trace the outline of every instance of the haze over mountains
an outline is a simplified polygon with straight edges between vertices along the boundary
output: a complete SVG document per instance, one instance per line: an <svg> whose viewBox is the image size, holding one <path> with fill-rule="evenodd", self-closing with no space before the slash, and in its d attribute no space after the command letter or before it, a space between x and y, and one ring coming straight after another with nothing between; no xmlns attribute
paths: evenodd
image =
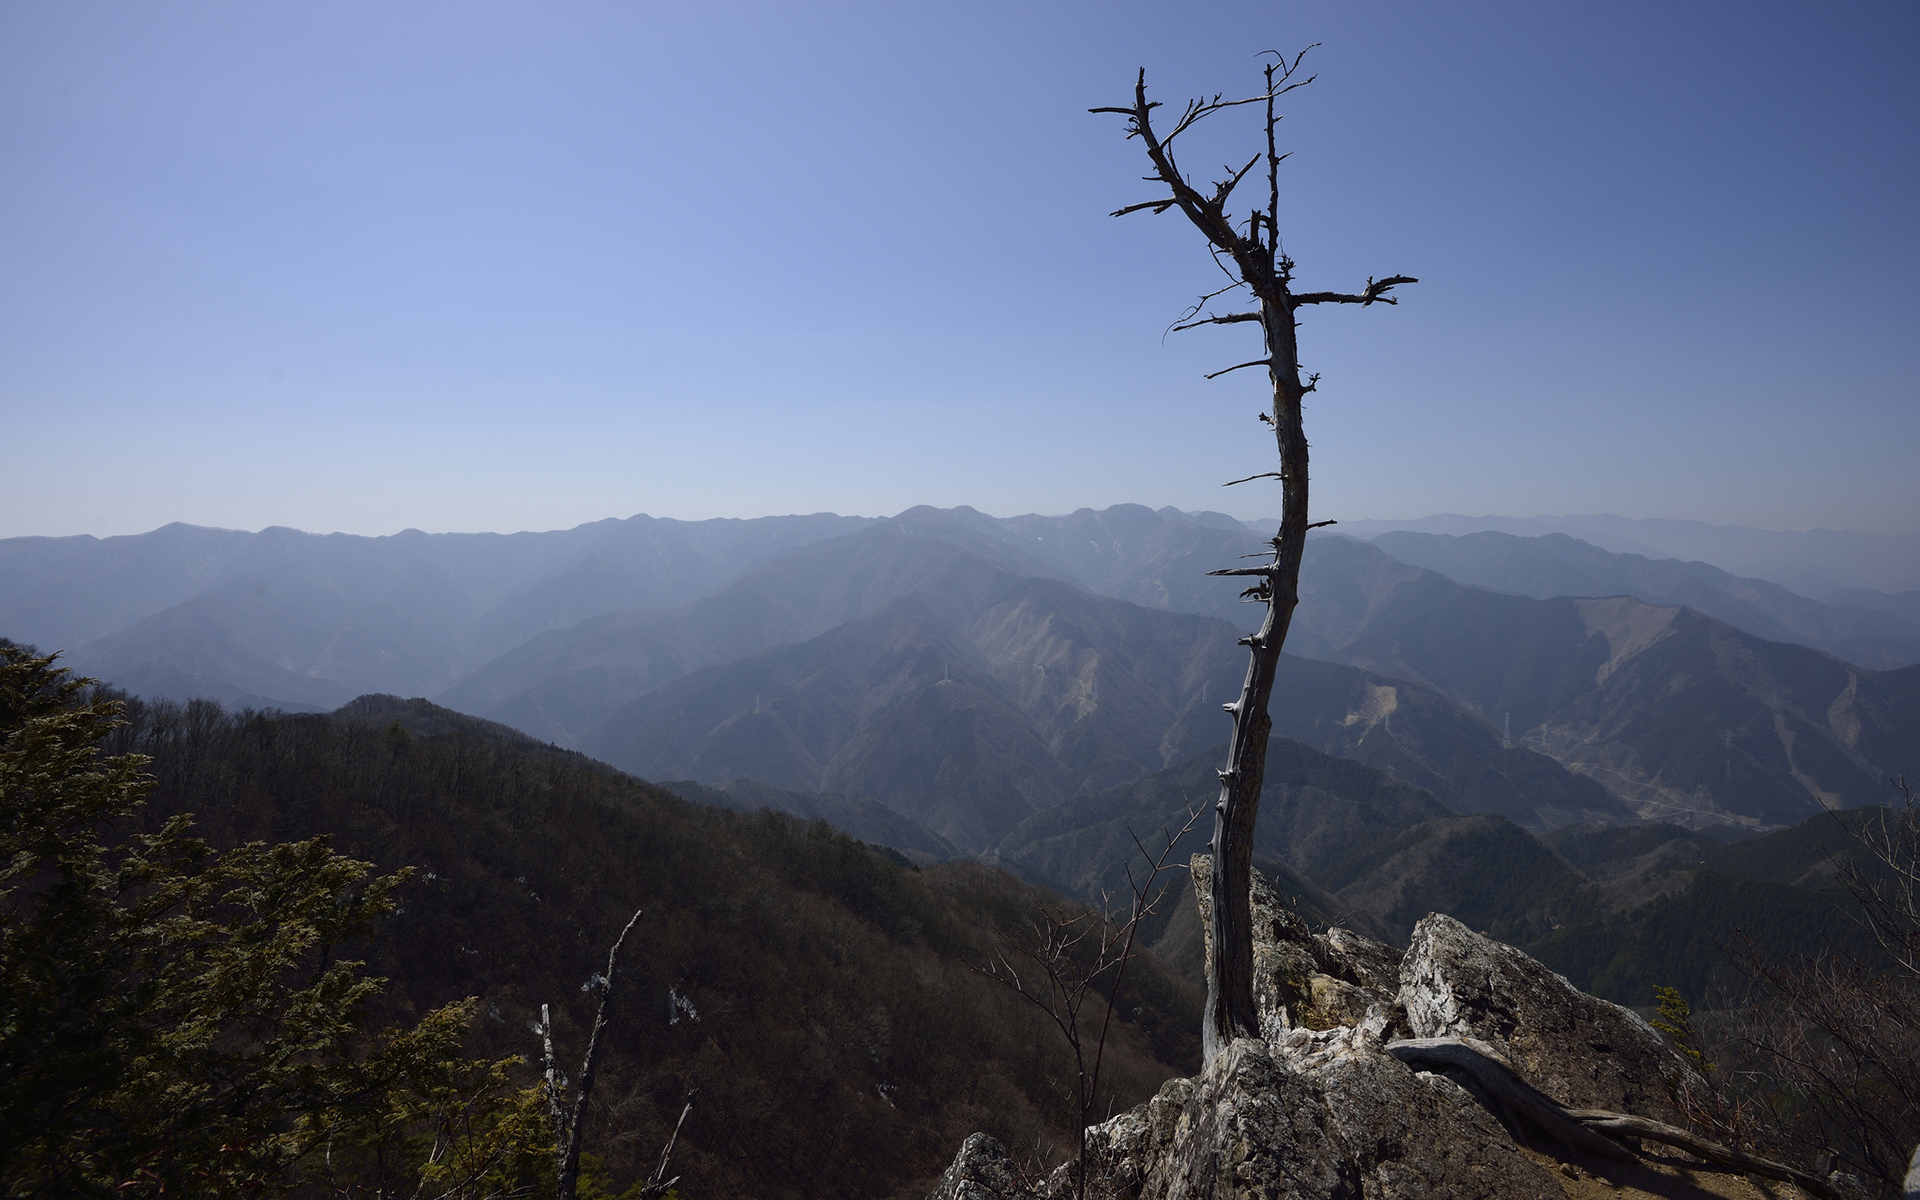
<svg viewBox="0 0 1920 1200"><path fill-rule="evenodd" d="M938 843L985 852L1038 813L1204 759L1227 730L1216 706L1236 693L1245 657L1234 641L1255 615L1233 583L1204 573L1262 549L1262 537L1227 516L1127 506L998 520L970 509L915 508L888 520L817 515L682 523L643 516L543 534L315 536L277 528L254 534L171 526L133 538L0 541L0 634L67 652L71 664L142 694L323 710L367 692L426 696L653 778L715 786L746 780L783 794L882 804ZM1653 818L1760 828L1792 824L1824 807L1882 803L1887 775L1920 773L1910 734L1920 719L1920 633L1893 592L1828 604L1706 564L1607 551L1565 535L1526 537L1482 530L1463 536L1385 530L1373 545L1341 536L1314 539L1274 713L1276 734L1361 765L1455 814L1489 814L1533 828Z"/></svg>
<svg viewBox="0 0 1920 1200"><path fill-rule="evenodd" d="M1461 583L1543 599L1559 596L1596 597L1627 595L1658 605L1684 605L1762 637L1818 647L1853 662L1882 670L1920 661L1920 627L1900 615L1920 593L1880 593L1865 589L1842 589L1824 603L1809 599L1773 582L1737 577L1707 563L1610 553L1562 533L1529 538L1491 531L1458 536L1398 531L1378 535L1371 543L1402 562L1428 568Z"/></svg>
<svg viewBox="0 0 1920 1200"><path fill-rule="evenodd" d="M1681 520L1624 518L1615 515L1510 517L1445 514L1405 521L1363 520L1342 522L1341 528L1347 535L1369 540L1391 531L1411 531L1458 536L1490 530L1528 538L1561 532L1611 552L1710 563L1734 575L1772 581L1810 598L1828 600L1841 589L1863 589L1894 593L1920 591L1920 533L1873 535L1831 530L1776 531Z"/></svg>

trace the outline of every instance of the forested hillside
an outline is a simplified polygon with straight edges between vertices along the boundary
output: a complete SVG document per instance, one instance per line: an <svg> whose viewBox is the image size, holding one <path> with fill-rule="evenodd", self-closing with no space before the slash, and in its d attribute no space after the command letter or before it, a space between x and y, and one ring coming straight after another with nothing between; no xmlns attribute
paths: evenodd
<svg viewBox="0 0 1920 1200"><path fill-rule="evenodd" d="M131 722L113 737L113 750L149 754L158 784L139 821L147 828L188 811L214 845L330 834L337 850L373 861L380 870L416 869L365 954L391 984L373 1012L379 1023L409 1018L453 998L479 996L483 1015L472 1031L476 1052L536 1055L531 1026L543 1002L553 1004L564 1060L582 1052L592 999L581 985L604 966L608 944L636 907L645 910L621 958L622 989L587 1141L621 1182L650 1170L689 1088L701 1093L675 1154L685 1196L888 1195L937 1171L961 1137L983 1127L1019 1145L1061 1138L1073 1112L1057 1087L1067 1067L1059 1038L1013 993L968 969L1000 947L995 930L1017 931L1050 897L997 871L964 862L919 870L820 824L696 805L592 761L424 704L368 700L340 715L230 714L212 704L129 704ZM1134 966L1106 1072L1115 1105L1136 1103L1168 1076L1196 1068L1197 991L1144 958Z"/></svg>

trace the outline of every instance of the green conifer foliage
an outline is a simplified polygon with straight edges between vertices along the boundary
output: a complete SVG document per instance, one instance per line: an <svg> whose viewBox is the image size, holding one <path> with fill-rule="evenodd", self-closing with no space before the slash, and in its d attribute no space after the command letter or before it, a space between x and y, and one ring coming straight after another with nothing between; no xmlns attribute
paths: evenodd
<svg viewBox="0 0 1920 1200"><path fill-rule="evenodd" d="M135 833L132 817L151 784L139 755L106 757L99 747L119 722L120 706L44 656L0 642L0 1081L0 1185L8 1196L275 1195L312 1183L362 1194L470 1197L513 1194L537 1172L544 1134L537 1092L509 1084L510 1060L474 1062L460 1052L473 1001L446 1005L407 1029L365 1030L364 1005L385 984L339 953L389 911L405 872L369 879L369 864L334 853L321 838L276 845L252 843L217 854L191 835L191 817L174 816L153 833Z"/></svg>

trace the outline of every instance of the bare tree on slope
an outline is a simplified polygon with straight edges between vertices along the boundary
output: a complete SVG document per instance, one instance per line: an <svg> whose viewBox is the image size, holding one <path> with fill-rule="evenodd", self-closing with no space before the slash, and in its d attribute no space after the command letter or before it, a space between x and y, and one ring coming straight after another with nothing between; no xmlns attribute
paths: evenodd
<svg viewBox="0 0 1920 1200"><path fill-rule="evenodd" d="M1280 469L1235 482L1276 477L1282 487L1282 517L1267 564L1219 569L1211 574L1253 577L1256 583L1243 594L1268 606L1259 631L1242 640L1252 657L1240 699L1225 706L1234 719L1228 766L1221 772L1213 840L1212 929L1213 956L1203 1028L1203 1051L1209 1059L1239 1036L1258 1036L1253 994L1249 864L1271 722L1268 704L1282 647L1298 597L1298 576L1308 529L1308 446L1302 427L1302 399L1317 388L1318 374L1302 377L1296 335L1296 312L1307 305L1395 303L1391 289L1417 280L1402 275L1369 280L1358 293L1294 291L1294 263L1282 248L1279 229L1281 155L1276 146L1277 98L1313 80L1293 78L1306 51L1288 60L1278 58L1265 68L1265 90L1252 98L1191 100L1163 133L1152 123L1157 101L1148 101L1144 68L1139 73L1131 106L1090 109L1125 116L1127 137L1141 140L1152 169L1146 180L1166 188L1166 195L1123 207L1112 215L1179 210L1206 238L1211 255L1230 282L1202 298L1174 329L1242 323L1258 324L1264 337L1265 356L1214 372L1208 379L1244 368L1266 367L1271 387L1271 412L1259 414L1275 434ZM1175 157L1174 142L1201 121L1228 108L1265 105L1265 148L1237 169L1226 167L1226 177L1202 190L1182 172ZM1264 206L1252 205L1242 220L1229 214L1233 191L1264 159L1268 186ZM1216 299L1243 291L1251 296L1253 307L1217 316L1207 307Z"/></svg>

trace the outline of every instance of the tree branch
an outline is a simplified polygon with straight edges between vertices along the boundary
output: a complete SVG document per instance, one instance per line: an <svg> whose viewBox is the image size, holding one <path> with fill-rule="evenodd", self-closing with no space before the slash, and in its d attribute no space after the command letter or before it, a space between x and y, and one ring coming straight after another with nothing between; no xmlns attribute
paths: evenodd
<svg viewBox="0 0 1920 1200"><path fill-rule="evenodd" d="M1152 210L1157 214L1179 203L1174 197L1162 200L1142 202L1126 206L1111 213L1110 216L1117 217L1148 209Z"/></svg>
<svg viewBox="0 0 1920 1200"><path fill-rule="evenodd" d="M1772 1160L1755 1156L1703 1139L1679 1128L1646 1118L1603 1110L1565 1110L1568 1115L1589 1128L1658 1142L1676 1147L1705 1162L1730 1170L1791 1182L1808 1192L1835 1200L1841 1200L1840 1194L1826 1181L1812 1174Z"/></svg>
<svg viewBox="0 0 1920 1200"><path fill-rule="evenodd" d="M1216 184L1212 204L1223 207L1233 191L1244 177L1261 159L1257 153L1245 166L1231 175L1229 179Z"/></svg>
<svg viewBox="0 0 1920 1200"><path fill-rule="evenodd" d="M1241 363L1225 369L1205 375L1204 378L1210 380L1230 372L1248 367L1265 366L1272 366L1272 358L1267 359L1257 360Z"/></svg>
<svg viewBox="0 0 1920 1200"><path fill-rule="evenodd" d="M551 1032L551 1023L549 1005L543 1003L541 1007L541 1018L540 1033L543 1043L544 1085L549 1107L549 1116L554 1130L556 1153L563 1153L567 1140L566 1115L560 1098L555 1055Z"/></svg>
<svg viewBox="0 0 1920 1200"><path fill-rule="evenodd" d="M1305 293L1293 297L1295 305L1333 303L1370 305L1376 302L1397 305L1397 298L1386 296L1386 292L1398 285L1420 282L1415 277L1394 276L1378 281L1371 278L1361 294L1349 294L1329 292Z"/></svg>
<svg viewBox="0 0 1920 1200"><path fill-rule="evenodd" d="M1208 324L1226 324L1261 321L1264 317L1259 312L1247 312L1220 316L1211 316L1175 324L1170 331L1179 331L1194 328Z"/></svg>
<svg viewBox="0 0 1920 1200"><path fill-rule="evenodd" d="M649 1181L641 1190L641 1200L655 1200L670 1190L679 1180L679 1176L669 1179L663 1179L670 1163L671 1155L682 1127L689 1114L698 1095L698 1088L689 1092L682 1112L666 1145L660 1162Z"/></svg>
<svg viewBox="0 0 1920 1200"><path fill-rule="evenodd" d="M1279 472L1265 472L1227 482L1221 486L1232 486L1258 479L1267 478L1283 479L1285 477Z"/></svg>

